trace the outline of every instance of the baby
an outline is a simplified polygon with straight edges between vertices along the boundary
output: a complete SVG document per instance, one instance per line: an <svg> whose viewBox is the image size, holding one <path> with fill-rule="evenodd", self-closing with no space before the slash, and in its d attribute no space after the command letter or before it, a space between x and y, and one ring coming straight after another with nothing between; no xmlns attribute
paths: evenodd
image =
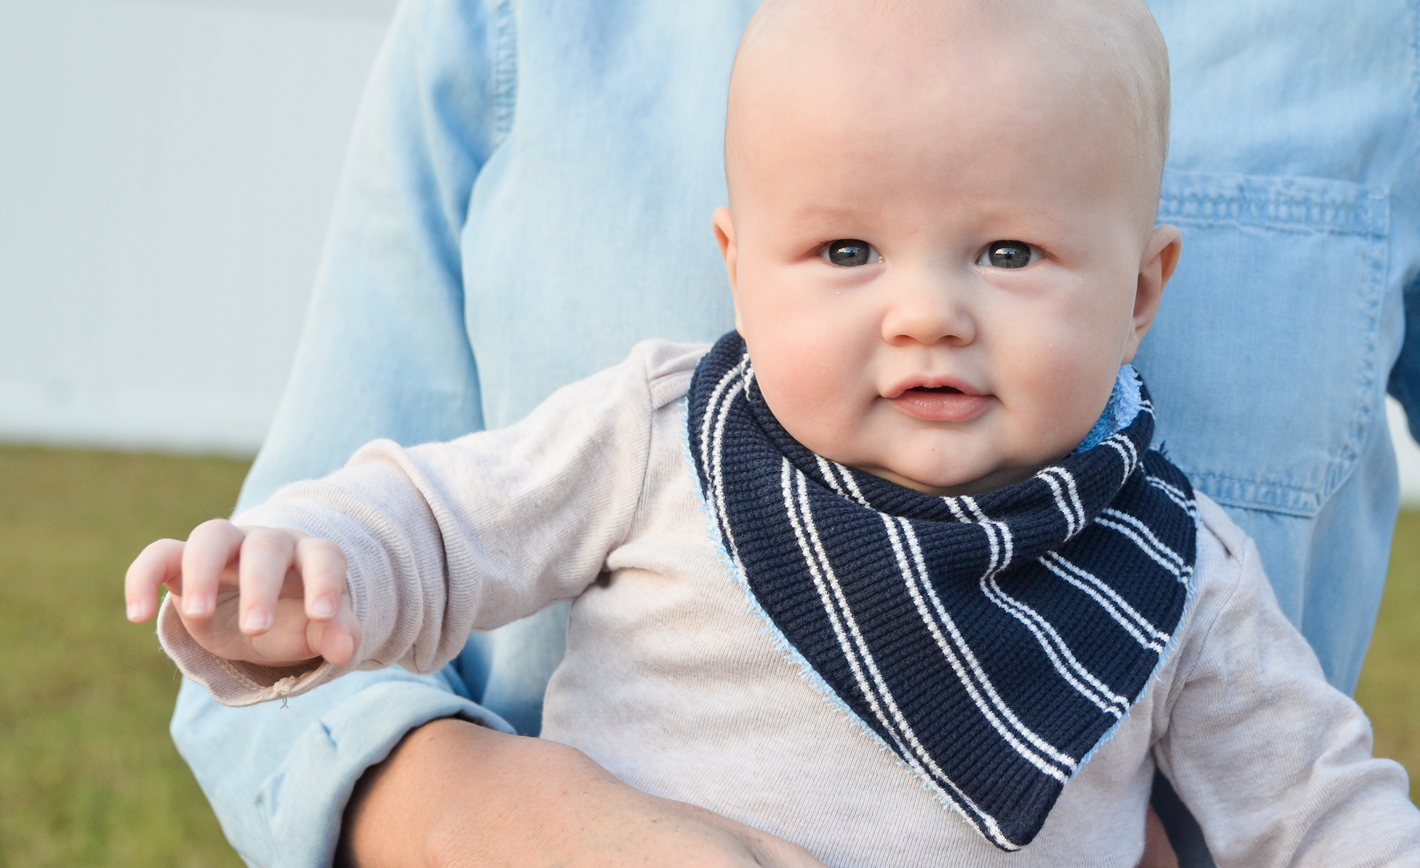
<svg viewBox="0 0 1420 868"><path fill-rule="evenodd" d="M542 736L577 747L629 785L699 805L802 845L828 865L1136 865L1154 768L1161 767L1202 824L1219 865L1420 863L1420 822L1397 764L1371 758L1369 725L1356 705L1326 684L1304 641L1281 615L1248 539L1150 444L1154 421L1147 391L1129 366L1180 253L1178 229L1153 225L1167 138L1167 61L1160 33L1138 0L770 0L745 32L732 76L724 153L731 203L712 218L734 295L737 329L710 348L643 342L623 364L559 391L516 426L409 449L375 441L328 479L289 486L263 507L145 549L127 575L129 618L149 619L166 583L158 634L183 671L230 705L295 696L350 670L398 664L427 673L453 659L469 636L570 598L567 656L548 687Z"/></svg>

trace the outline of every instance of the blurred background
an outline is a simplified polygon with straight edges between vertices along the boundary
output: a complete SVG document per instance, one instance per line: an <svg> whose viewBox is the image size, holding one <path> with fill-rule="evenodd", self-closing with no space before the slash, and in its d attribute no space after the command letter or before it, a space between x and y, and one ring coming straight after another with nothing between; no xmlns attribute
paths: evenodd
<svg viewBox="0 0 1420 868"><path fill-rule="evenodd" d="M0 0L0 865L240 865L165 733L177 680L148 629L122 620L122 571L144 543L161 536L183 536L196 522L228 512L277 404L294 353L357 100L396 0ZM1420 455L1393 401L1389 411L1407 507L1397 531L1390 584L1358 697L1376 721L1378 750L1420 772L1420 677L1406 662L1420 658L1420 630L1408 615L1420 609Z"/></svg>
<svg viewBox="0 0 1420 868"><path fill-rule="evenodd" d="M13 441L253 455L262 440L291 363L358 97L391 13L394 0L0 0L0 406L0 437Z"/></svg>

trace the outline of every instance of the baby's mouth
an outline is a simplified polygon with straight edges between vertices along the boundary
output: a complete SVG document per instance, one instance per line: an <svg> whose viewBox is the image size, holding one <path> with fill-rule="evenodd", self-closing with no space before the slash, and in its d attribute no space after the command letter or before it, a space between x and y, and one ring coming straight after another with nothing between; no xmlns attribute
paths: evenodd
<svg viewBox="0 0 1420 868"><path fill-rule="evenodd" d="M928 421L945 422L966 422L975 418L985 411L992 399L990 395L969 393L958 387L947 385L932 386L917 385L905 389L890 399L897 408L911 416Z"/></svg>

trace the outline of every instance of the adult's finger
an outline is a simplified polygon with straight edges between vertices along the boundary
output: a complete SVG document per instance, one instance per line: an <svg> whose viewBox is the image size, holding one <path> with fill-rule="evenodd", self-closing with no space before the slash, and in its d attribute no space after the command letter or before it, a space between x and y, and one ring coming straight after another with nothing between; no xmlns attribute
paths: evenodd
<svg viewBox="0 0 1420 868"><path fill-rule="evenodd" d="M239 552L245 533L227 521L220 518L203 523L193 530L182 553L182 612L187 618L204 619L210 617L215 610L218 590L223 572Z"/></svg>
<svg viewBox="0 0 1420 868"><path fill-rule="evenodd" d="M179 583L181 579L181 561L185 543L179 540L163 539L148 545L135 559L125 574L125 597L127 618L134 623L145 621L153 616L157 609L157 587L167 583Z"/></svg>
<svg viewBox="0 0 1420 868"><path fill-rule="evenodd" d="M238 566L238 580L240 592L239 613L239 627L242 633L249 636L261 635L267 632L275 623L277 602L288 573L294 568L297 538L293 533L278 529L259 527L243 528L245 536L241 544L241 554Z"/></svg>

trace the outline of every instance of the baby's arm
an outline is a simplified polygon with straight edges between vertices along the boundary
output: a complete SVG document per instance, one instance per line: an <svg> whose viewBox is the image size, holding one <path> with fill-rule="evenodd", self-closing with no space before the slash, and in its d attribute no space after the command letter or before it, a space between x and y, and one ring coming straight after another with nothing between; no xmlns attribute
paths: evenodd
<svg viewBox="0 0 1420 868"><path fill-rule="evenodd" d="M196 527L186 543L165 538L146 547L127 571L124 587L129 621L144 622L157 613L157 587L166 586L184 627L196 642L216 657L276 668L308 666L319 657L338 666L350 661L358 645L359 630L346 585L346 558L337 545L293 529L236 526L225 520L212 520Z"/></svg>
<svg viewBox="0 0 1420 868"><path fill-rule="evenodd" d="M1284 618L1261 568L1256 548L1213 502L1200 500L1199 513L1214 533L1200 532L1198 565L1220 567L1202 579L1192 623L1179 649L1180 673L1171 690L1166 732L1154 747L1159 765L1201 825L1218 868L1281 866L1371 866L1420 864L1420 812L1409 802L1405 772L1396 762L1373 757L1370 724L1355 702L1329 685L1304 638Z"/></svg>
<svg viewBox="0 0 1420 868"><path fill-rule="evenodd" d="M606 556L630 534L642 491L654 413L682 393L702 349L648 342L622 364L560 390L518 424L445 443L403 448L387 440L365 445L346 467L325 479L286 486L270 502L238 516L237 524L296 529L299 533L243 531L225 523L208 526L185 547L166 541L141 556L134 569L136 617L149 617L157 585L183 580L182 596L164 602L158 617L158 637L182 670L224 704L243 705L297 695L350 671L398 664L419 674L436 671L461 651L471 630L493 629L580 594L605 568ZM320 625L321 601L336 602L335 633ZM220 603L226 607L207 620L189 615L189 606ZM271 613L276 635L256 641L266 611ZM259 613L251 627L238 619L252 608ZM308 586L293 583L309 569Z"/></svg>

